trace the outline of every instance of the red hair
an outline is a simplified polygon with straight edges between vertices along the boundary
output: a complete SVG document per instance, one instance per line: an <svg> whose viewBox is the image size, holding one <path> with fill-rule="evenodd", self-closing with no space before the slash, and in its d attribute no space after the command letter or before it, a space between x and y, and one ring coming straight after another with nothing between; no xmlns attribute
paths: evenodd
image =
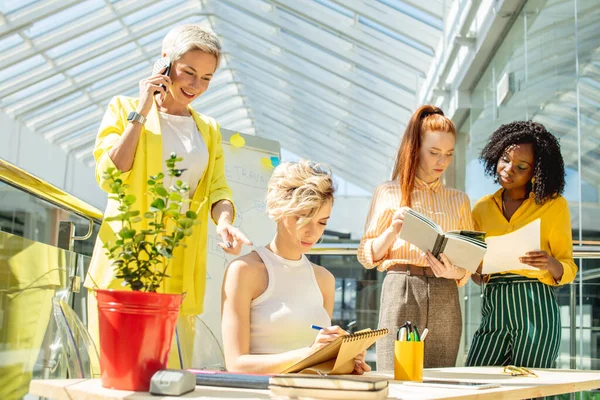
<svg viewBox="0 0 600 400"><path fill-rule="evenodd" d="M419 158L419 154L423 136L426 132L430 131L451 133L456 137L456 129L454 124L450 119L446 117L441 109L432 105L423 105L413 114L407 126L404 134L396 157L392 176L392 180L400 180L402 199L402 206L406 206L411 207L411 194L413 190Z"/></svg>

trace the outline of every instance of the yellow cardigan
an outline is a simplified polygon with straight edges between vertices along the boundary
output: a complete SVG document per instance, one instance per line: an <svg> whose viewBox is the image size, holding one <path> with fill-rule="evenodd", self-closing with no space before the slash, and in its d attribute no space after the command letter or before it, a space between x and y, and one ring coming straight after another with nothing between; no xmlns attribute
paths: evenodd
<svg viewBox="0 0 600 400"><path fill-rule="evenodd" d="M200 224L195 226L193 235L185 239L186 246L177 248L167 274L171 277L165 279L159 291L166 293L186 293L181 310L181 315L196 315L202 313L206 281L206 267L208 228L208 218L213 205L223 199L231 200L232 194L226 180L220 128L214 119L200 114L190 108L189 109L209 151L209 162L192 199L190 209L197 212ZM129 185L128 192L136 196L135 208L143 214L148 209L152 198L148 193L147 180L150 175L155 175L161 172L165 157L162 153L162 139L158 111L154 104L141 133L132 168L120 176ZM103 177L103 172L110 167L117 168L107 153L117 142L128 124L127 117L131 111L135 111L138 105L138 99L118 95L110 103L102 121L98 133L93 154L96 161L96 179L100 187L107 192L111 191ZM85 284L86 288L108 288L123 289L122 280L116 280L111 263L102 247L107 240L115 243L116 233L121 229L119 221L105 221L101 224ZM118 213L116 201L109 200L104 214L105 218ZM140 229L148 229L148 220L144 219L134 227Z"/></svg>
<svg viewBox="0 0 600 400"><path fill-rule="evenodd" d="M486 232L486 236L498 236L512 232L539 218L541 219L541 249L546 251L563 265L564 273L558 285L568 284L574 280L577 272L577 266L574 262L572 254L572 236L570 214L567 201L562 195L540 205L536 204L533 193L524 201L508 222L502 212L502 193L504 189L500 189L494 194L485 196L476 203L472 213L475 224L475 229ZM553 286L557 286L550 272L543 270L514 270L505 273L517 274L527 277L537 279L541 282Z"/></svg>

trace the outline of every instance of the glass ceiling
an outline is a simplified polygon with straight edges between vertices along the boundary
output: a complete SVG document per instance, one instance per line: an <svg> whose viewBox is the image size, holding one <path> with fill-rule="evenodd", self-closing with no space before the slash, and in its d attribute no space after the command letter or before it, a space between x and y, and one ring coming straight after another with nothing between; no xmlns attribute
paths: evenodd
<svg viewBox="0 0 600 400"><path fill-rule="evenodd" d="M389 177L393 157L404 125L414 108L420 84L424 81L442 32L443 0L420 1L414 0L160 0L9 0L2 3L0 27L0 90L2 94L0 109L87 164L93 164L92 151L97 129L109 100L116 94L137 96L139 80L149 75L154 61L159 57L162 38L174 25L192 22L210 25L221 38L225 56L208 92L194 102L195 109L217 119L224 128L278 140L283 147L301 156L329 164L337 175L367 190Z"/></svg>

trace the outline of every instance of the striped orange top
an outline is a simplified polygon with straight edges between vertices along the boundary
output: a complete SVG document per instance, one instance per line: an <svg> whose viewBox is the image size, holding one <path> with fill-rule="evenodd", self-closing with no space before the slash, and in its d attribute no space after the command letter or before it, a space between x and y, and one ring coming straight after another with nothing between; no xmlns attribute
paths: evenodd
<svg viewBox="0 0 600 400"><path fill-rule="evenodd" d="M401 190L399 181L390 181L377 186L373 195L370 211L365 226L365 232L361 240L358 250L358 261L368 269L377 267L378 271L383 271L395 264L409 264L419 266L429 266L424 253L420 249L401 239L397 238L383 259L374 262L372 252L372 241L390 227L393 215L401 206ZM441 226L444 231L455 230L473 230L473 222L469 198L464 192L444 186L439 179L429 184L415 176L415 184L412 194L412 209L428 217ZM458 283L463 284L468 282L469 274Z"/></svg>

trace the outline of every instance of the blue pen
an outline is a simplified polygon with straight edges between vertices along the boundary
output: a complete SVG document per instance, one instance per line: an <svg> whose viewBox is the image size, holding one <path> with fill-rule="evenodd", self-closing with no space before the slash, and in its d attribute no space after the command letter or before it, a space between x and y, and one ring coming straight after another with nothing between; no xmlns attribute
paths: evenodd
<svg viewBox="0 0 600 400"><path fill-rule="evenodd" d="M324 329L323 328L319 326L315 325L311 325L311 329L320 330Z"/></svg>

